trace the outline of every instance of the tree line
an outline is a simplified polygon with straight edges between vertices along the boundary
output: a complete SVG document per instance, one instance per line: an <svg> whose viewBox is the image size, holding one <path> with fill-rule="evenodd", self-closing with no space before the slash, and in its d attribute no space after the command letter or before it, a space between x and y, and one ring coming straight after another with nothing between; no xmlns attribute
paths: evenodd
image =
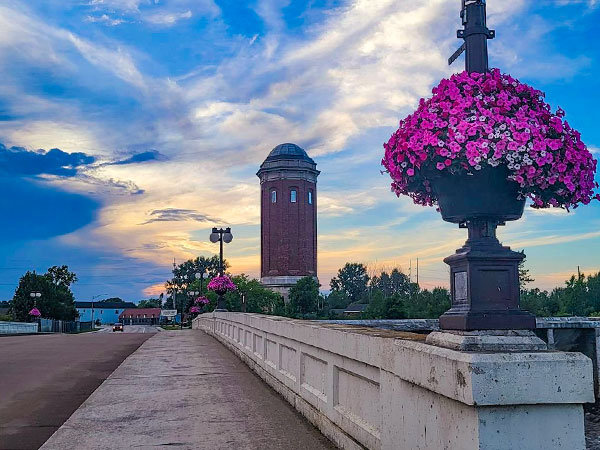
<svg viewBox="0 0 600 450"><path fill-rule="evenodd" d="M534 281L527 272L521 272L521 308L541 317L562 316L573 316L596 317L600 316L600 272L586 276L582 273L575 274L565 281L564 286L555 288L550 291L542 290L538 288L526 289L527 284Z"/></svg>
<svg viewBox="0 0 600 450"><path fill-rule="evenodd" d="M77 275L69 270L67 265L50 267L45 274L38 274L34 271L28 271L21 277L12 299L8 303L9 310L7 317L1 317L0 320L6 320L27 321L31 319L29 312L35 307L41 312L42 317L68 321L74 321L78 315L75 305L74 295L71 290L71 285L77 281ZM38 293L40 295L32 298L31 293Z"/></svg>
<svg viewBox="0 0 600 450"><path fill-rule="evenodd" d="M69 269L67 265L49 267L45 274L39 274L34 271L28 271L20 277L17 287L11 300L0 302L0 307L9 309L5 314L0 314L0 321L16 321L25 322L33 319L28 313L35 307L40 311L41 317L58 320L73 321L77 319L78 313L75 304L75 298L71 289L72 285L78 281L77 275ZM138 308L161 307L163 301L162 297L143 300L138 303ZM126 303L120 297L112 297L95 302L99 307L104 303ZM31 293L39 293L39 296L32 296Z"/></svg>
<svg viewBox="0 0 600 450"><path fill-rule="evenodd" d="M399 268L370 274L366 265L359 263L346 263L330 281L331 290L327 296L319 292L320 285L314 277L303 277L289 290L289 303L284 303L282 298L261 285L259 281L242 274L232 277L239 290L226 294L227 306L230 311L245 311L309 319L325 319L334 318L351 306L363 305L362 312L357 318L374 319L437 318L451 307L450 291L442 286L424 290ZM600 272L590 275L578 274L565 281L564 286L555 288L549 292L535 288L526 288L533 280L523 262L518 269L521 288L521 308L539 316L600 316ZM211 292L210 310L216 305L216 297Z"/></svg>
<svg viewBox="0 0 600 450"><path fill-rule="evenodd" d="M356 262L345 264L330 281L331 291L326 295L320 293L320 286L314 277L303 277L289 291L289 302L285 303L282 296L263 286L260 281L245 274L230 275L238 289L225 295L227 309L231 311L241 311L310 319L328 319L337 317L347 308L363 311L357 318L372 319L436 318L451 307L450 292L442 287L423 289L399 268L370 274L366 265ZM43 317L64 320L76 320L77 313L71 287L77 280L77 275L64 266L51 266L43 275L30 270L20 278L12 300L4 302L0 307L9 307L8 315L0 316L0 320L28 321L31 308L38 307ZM526 287L534 281L522 263L519 269L521 288L521 308L539 316L600 316L600 272L588 275L581 273L572 276L561 286L549 291ZM200 257L183 262L174 268L172 278L164 284L168 296L143 300L138 303L139 308L155 307L188 311L197 295L203 295L210 299L205 311L212 311L216 306L218 296L206 289L207 283L219 272L219 259L215 256L210 258ZM124 302L119 297L114 297L96 302ZM40 292L40 297L31 297L31 292ZM230 266L224 261L225 269Z"/></svg>

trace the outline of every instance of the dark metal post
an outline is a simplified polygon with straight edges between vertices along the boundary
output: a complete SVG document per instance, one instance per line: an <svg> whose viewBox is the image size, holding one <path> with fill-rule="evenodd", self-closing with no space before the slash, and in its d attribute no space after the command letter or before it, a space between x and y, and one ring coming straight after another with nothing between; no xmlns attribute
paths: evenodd
<svg viewBox="0 0 600 450"><path fill-rule="evenodd" d="M457 31L457 37L464 39L464 48L466 52L465 59L465 69L470 73L484 73L488 71L488 57L487 40L495 38L495 31L487 29L486 20L486 4L485 0L462 0L462 9L460 15L465 29ZM450 64L460 53L462 48L449 60Z"/></svg>
<svg viewBox="0 0 600 450"><path fill-rule="evenodd" d="M211 242L215 243L219 242L220 247L219 266L219 275L222 276L224 275L223 248L223 243L229 243L233 238L230 227L217 229L215 226L212 230L210 237ZM225 301L224 296L219 294L218 304L216 310L221 311L226 311L225 305Z"/></svg>
<svg viewBox="0 0 600 450"><path fill-rule="evenodd" d="M223 261L223 236L224 230L220 228L219 233L220 254L219 271L220 276L223 276L224 272ZM224 295L218 294L217 310L226 310Z"/></svg>
<svg viewBox="0 0 600 450"><path fill-rule="evenodd" d="M468 239L463 247L444 260L450 267L450 282L452 297L452 308L440 317L440 328L446 330L510 330L535 328L535 316L519 309L520 295L518 265L525 257L523 253L513 251L509 248L501 245L496 236L496 228L506 220L514 220L520 217L504 218L500 215L486 214L482 211L467 217L465 221L459 224L463 228L468 228ZM461 16L464 29L457 31L457 37L464 39L464 46L466 50L465 65L466 70L471 73L486 73L488 69L487 40L495 37L495 32L486 27L486 0L462 0ZM461 52L462 47L450 58L449 63L455 60ZM496 197L490 201L499 201ZM455 220L445 219L451 222Z"/></svg>
<svg viewBox="0 0 600 450"><path fill-rule="evenodd" d="M220 264L219 268L220 276L223 276L224 272L223 261L223 233L220 233L220 239L219 237L220 247Z"/></svg>

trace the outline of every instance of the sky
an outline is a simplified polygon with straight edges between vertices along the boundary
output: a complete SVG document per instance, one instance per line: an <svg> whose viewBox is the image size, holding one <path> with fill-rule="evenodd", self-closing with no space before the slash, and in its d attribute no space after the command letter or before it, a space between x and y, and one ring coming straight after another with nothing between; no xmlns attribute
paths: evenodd
<svg viewBox="0 0 600 450"><path fill-rule="evenodd" d="M419 258L419 281L423 287L448 286L448 268L441 260L463 244L467 232L442 221L435 209L418 206L389 192L390 177L381 173L382 144L439 80L463 69L464 56L449 67L446 60L458 46L460 0L152 0L3 0L0 4L0 209L0 299L11 298L21 275L28 270L45 271L49 266L66 264L80 277L73 289L78 301L104 295L135 301L160 294L174 262L219 252L208 240L211 226L231 226L235 240L224 249L232 272L260 276L259 182L255 172L273 147L288 141L303 146L318 165L318 275L324 291L330 279L345 262L365 262L371 273L399 266L416 280L416 262ZM600 157L600 131L595 107L600 97L600 0L488 0L488 26L496 31L496 39L489 41L490 64L543 91L552 107L562 107L570 124L580 131L590 150ZM524 252L536 286L551 290L580 268L585 273L600 271L600 202L571 211L527 209L522 219L498 230L502 242Z"/></svg>

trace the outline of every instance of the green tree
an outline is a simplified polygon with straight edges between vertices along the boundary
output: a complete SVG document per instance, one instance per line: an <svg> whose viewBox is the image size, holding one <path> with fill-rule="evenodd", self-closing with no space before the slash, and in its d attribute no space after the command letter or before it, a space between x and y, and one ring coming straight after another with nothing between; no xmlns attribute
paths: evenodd
<svg viewBox="0 0 600 450"><path fill-rule="evenodd" d="M152 298L148 299L142 300L138 303L137 307L140 308L159 308L161 307L161 303L160 299Z"/></svg>
<svg viewBox="0 0 600 450"><path fill-rule="evenodd" d="M296 284L290 288L289 295L289 306L292 311L299 313L303 315L310 313L315 313L318 311L319 295L319 283L311 276L307 276L298 280Z"/></svg>
<svg viewBox="0 0 600 450"><path fill-rule="evenodd" d="M347 307L350 303L349 299L345 292L338 291L332 290L329 294L326 299L327 303L329 309L342 309Z"/></svg>
<svg viewBox="0 0 600 450"><path fill-rule="evenodd" d="M163 309L172 310L174 309L174 303L172 295L171 297L168 297L163 306L165 308Z"/></svg>
<svg viewBox="0 0 600 450"><path fill-rule="evenodd" d="M381 291L385 297L396 295L408 295L411 291L411 283L409 277L403 273L398 268L394 268L389 275L385 270L378 276L374 276L370 283L371 289Z"/></svg>
<svg viewBox="0 0 600 450"><path fill-rule="evenodd" d="M586 280L588 311L588 315L595 314L593 315L598 316L594 313L600 313L600 272L588 276Z"/></svg>
<svg viewBox="0 0 600 450"><path fill-rule="evenodd" d="M39 275L34 272L28 272L21 277L11 303L11 312L17 321L26 321L30 319L29 312L35 305L40 310L42 317L63 320L74 320L77 316L77 312L74 305L74 297L70 289L70 285L77 277L69 277L61 280L56 278L54 273L48 273L44 275ZM42 296L34 299L30 295L33 292L39 292Z"/></svg>
<svg viewBox="0 0 600 450"><path fill-rule="evenodd" d="M56 286L63 289L68 290L70 289L70 286L78 280L77 275L69 270L67 265L60 266L53 266L49 268L44 276L52 283Z"/></svg>
<svg viewBox="0 0 600 450"><path fill-rule="evenodd" d="M167 301L166 305L174 304L173 308L188 310L194 300L188 296L187 292L197 290L206 293L206 287L209 279L215 276L219 273L219 256L215 256L208 258L203 256L188 260L180 264L173 269L173 277L165 283L166 292L172 299ZM209 277L204 281L195 274L205 274ZM229 266L225 259L223 263L225 271Z"/></svg>
<svg viewBox="0 0 600 450"><path fill-rule="evenodd" d="M520 305L521 309L529 312L539 317L545 317L554 316L558 314L560 310L560 306L557 295L550 296L547 291L543 291L537 288L527 289L521 291Z"/></svg>
<svg viewBox="0 0 600 450"><path fill-rule="evenodd" d="M367 288L369 280L366 267L360 263L346 263L344 267L338 270L337 276L331 279L330 284L332 291L334 291L345 294L351 304L358 301L363 300L367 297Z"/></svg>
<svg viewBox="0 0 600 450"><path fill-rule="evenodd" d="M524 259L518 263L518 271L520 288L523 290L527 284L528 284L535 281L531 276L529 272L531 272L525 266L525 259Z"/></svg>
<svg viewBox="0 0 600 450"><path fill-rule="evenodd" d="M371 301L368 306L363 315L365 318L372 319L402 319L406 318L406 308L405 303L407 297L400 294L396 294L386 297L382 291L377 290L372 293Z"/></svg>
<svg viewBox="0 0 600 450"><path fill-rule="evenodd" d="M281 314L284 305L282 296L263 286L259 281L244 274L231 277L236 286L236 290L228 293L225 296L228 311L242 311L254 313L269 314ZM214 295L215 301L215 305L211 302L213 308L216 304L216 295L212 294L209 298Z"/></svg>
<svg viewBox="0 0 600 450"><path fill-rule="evenodd" d="M406 300L406 312L408 318L437 318L451 307L451 303L450 294L448 290L441 287L437 287L430 291L426 289L420 291L417 286L414 291Z"/></svg>
<svg viewBox="0 0 600 450"><path fill-rule="evenodd" d="M555 290L561 305L561 312L566 315L578 316L582 316L592 312L587 303L587 291L586 280L584 274L580 273L576 276L572 275L570 279L566 281L566 287L561 290Z"/></svg>
<svg viewBox="0 0 600 450"><path fill-rule="evenodd" d="M104 299L100 301L96 302L97 303L124 303L126 302L122 299L118 297L112 297L110 298Z"/></svg>

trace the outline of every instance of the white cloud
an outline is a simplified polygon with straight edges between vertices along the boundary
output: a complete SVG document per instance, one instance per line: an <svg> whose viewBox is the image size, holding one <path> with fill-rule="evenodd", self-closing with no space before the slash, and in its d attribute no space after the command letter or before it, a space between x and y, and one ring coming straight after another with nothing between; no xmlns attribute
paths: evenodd
<svg viewBox="0 0 600 450"><path fill-rule="evenodd" d="M258 235L259 211L259 185L253 171L277 143L292 141L306 148L324 171L320 179L330 180L319 191L319 213L326 221L340 224L340 234L324 233L320 238L320 273L323 282L348 259L405 265L418 256L424 270L431 264L436 277L444 278L444 266L439 262L465 240L464 233L450 228L405 198L397 200L389 191L387 178L376 179L382 141L402 116L406 115L440 78L459 69L460 61L448 69L446 59L460 43L453 31L460 26L457 3L439 0L417 2L390 0L356 0L329 12L323 21L306 29L302 35L287 32L281 11L288 0L260 0L255 7L269 31L262 37L236 40L226 59L190 69L189 73L161 79L147 75L142 68L161 63L135 51L135 47L104 38L95 40L49 25L46 21L0 6L0 61L5 61L16 48L23 49L24 57L48 67L58 67L76 82L82 57L104 75L125 81L137 103L138 118L123 121L87 112L84 107L54 103L41 98L22 97L30 108L22 113L41 111L47 118L0 125L0 133L10 136L11 144L40 148L57 147L105 156L132 146L157 148L170 159L159 164L108 166L87 171L83 178L53 181L66 189L97 195L105 204L95 226L64 238L83 246L96 241L141 259L154 261L189 257L215 249L196 235L204 225L194 221L146 223L150 211L167 208L191 209L237 227L247 227ZM585 59L541 52L543 37L549 32L545 21L525 26L530 48L504 43L512 33L520 37L511 20L526 8L526 1L489 2L489 24L505 29L490 45L492 56L504 66L534 74L528 59L531 52L541 53L535 70L572 75L587 63ZM200 16L218 17L220 10L211 0L162 2L134 0L95 0L89 4L91 21L116 26L118 21L136 21L166 27ZM383 223L374 228L364 224L380 222L375 216L350 229L348 224L362 213L383 206L397 212L399 222L420 213L427 218L398 231L396 222ZM257 245L250 243L231 259L236 271L257 269ZM525 246L556 244L556 238L550 235L530 242L518 239ZM565 71L546 69L554 64L565 66ZM136 187L145 191L145 195L131 196ZM14 103L25 92L12 92ZM114 189L116 181L128 189ZM103 33L112 31L105 27L97 27Z"/></svg>
<svg viewBox="0 0 600 450"><path fill-rule="evenodd" d="M175 25L178 21L183 20L190 19L192 16L192 11L188 10L188 11L178 13L170 12L161 12L148 15L144 16L143 20L154 25L167 26L171 26Z"/></svg>
<svg viewBox="0 0 600 450"><path fill-rule="evenodd" d="M150 5L154 3L158 3L158 1L152 0L91 0L88 4L97 8L108 8L112 10L116 10L128 12L135 11L139 11L140 5Z"/></svg>
<svg viewBox="0 0 600 450"><path fill-rule="evenodd" d="M126 22L124 19L110 17L108 14L103 14L99 16L88 15L85 20L86 21L92 23L102 23L111 26L116 26Z"/></svg>
<svg viewBox="0 0 600 450"><path fill-rule="evenodd" d="M129 83L141 89L146 89L147 86L143 76L136 66L131 56L124 49L119 47L115 50L108 49L94 44L71 33L68 33L68 38L81 54L86 59L91 63L105 70L113 72L116 76Z"/></svg>

